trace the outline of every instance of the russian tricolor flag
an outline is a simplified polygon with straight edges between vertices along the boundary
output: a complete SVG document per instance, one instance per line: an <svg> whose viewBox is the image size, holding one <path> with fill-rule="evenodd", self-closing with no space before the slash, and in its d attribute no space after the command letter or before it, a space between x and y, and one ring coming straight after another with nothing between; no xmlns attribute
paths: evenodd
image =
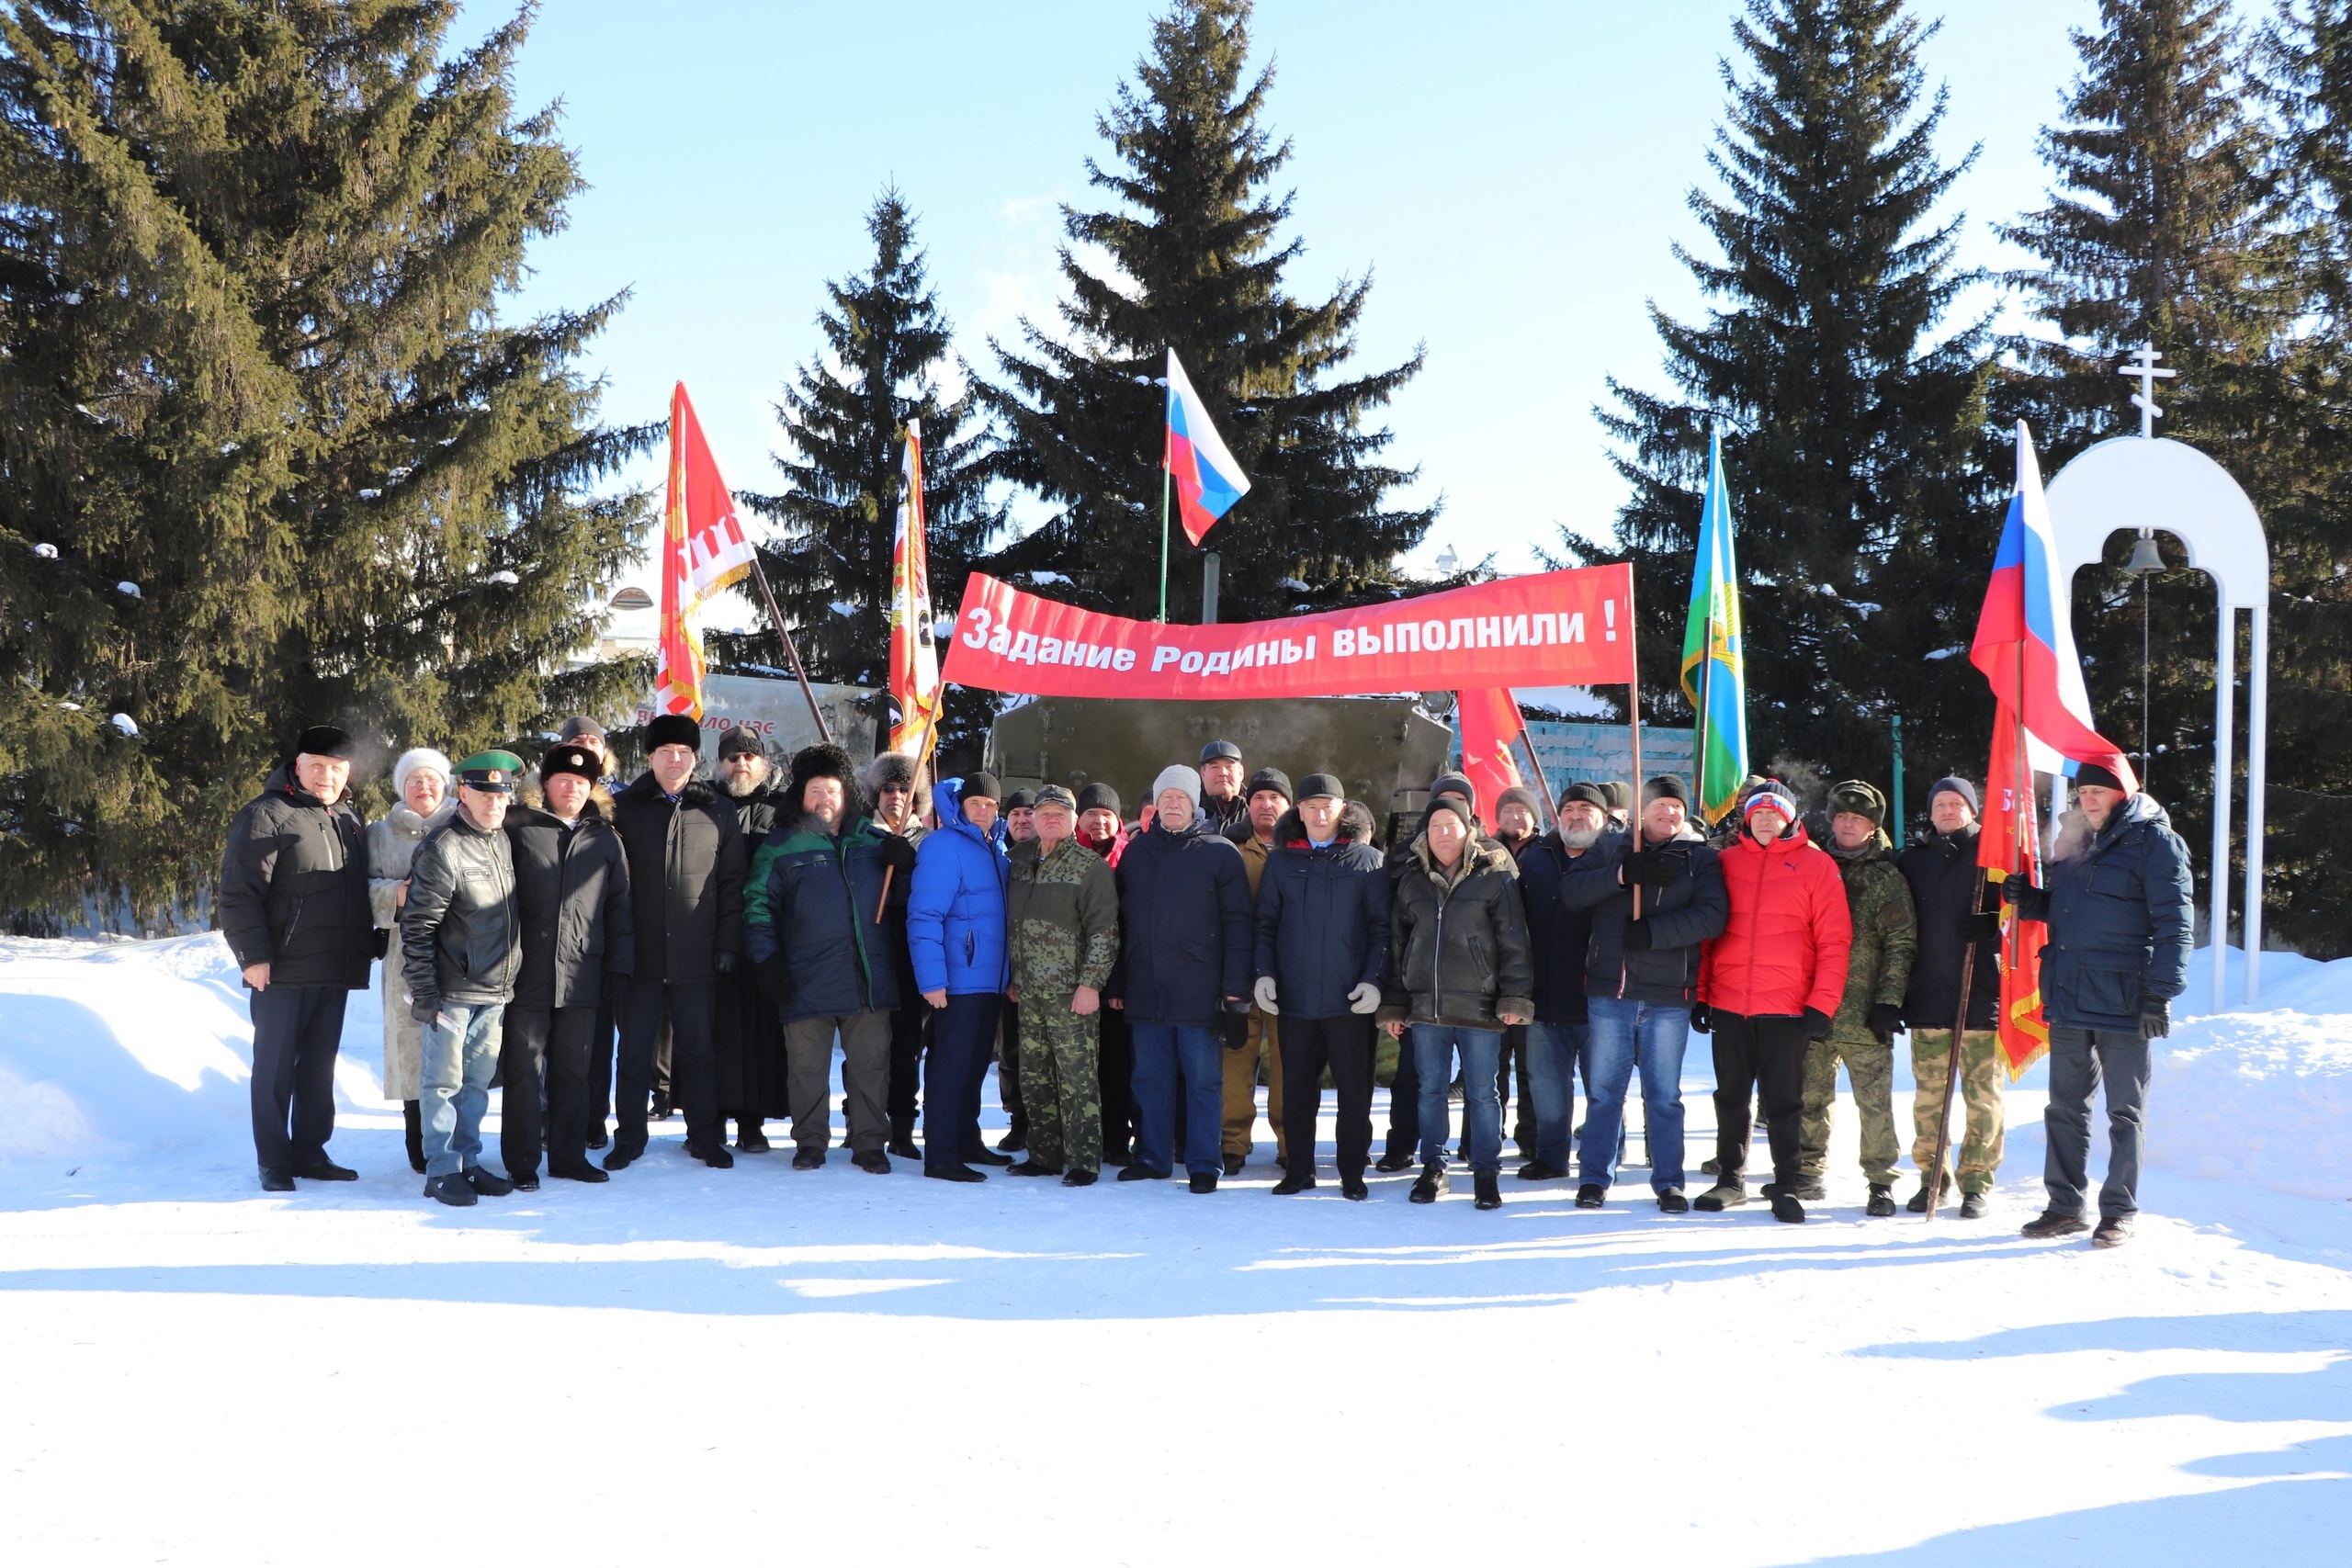
<svg viewBox="0 0 2352 1568"><path fill-rule="evenodd" d="M2018 478L1971 652L1971 661L1984 673L1998 703L2013 710L2026 733L2031 767L2072 777L2086 762L2104 766L2132 789L2137 789L2136 775L2122 752L2096 731L2071 628L2068 583L2058 578L2054 536L2029 432L2021 420L2017 426Z"/></svg>
<svg viewBox="0 0 2352 1568"><path fill-rule="evenodd" d="M1168 352L1166 438L1162 466L1172 478L1184 532L1197 547L1213 525L1251 486L1222 441L1171 347Z"/></svg>

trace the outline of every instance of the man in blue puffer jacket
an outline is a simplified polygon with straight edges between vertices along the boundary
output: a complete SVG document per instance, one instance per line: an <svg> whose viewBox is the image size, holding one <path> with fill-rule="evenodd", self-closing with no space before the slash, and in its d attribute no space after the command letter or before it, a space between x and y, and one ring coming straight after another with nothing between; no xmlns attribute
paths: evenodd
<svg viewBox="0 0 2352 1568"><path fill-rule="evenodd" d="M2110 1138L2109 1167L2098 1198L2101 1219L2092 1238L2095 1246L2111 1247L2128 1240L2134 1218L2145 1098L2152 1072L2151 1041L2170 1032L2169 1004L2186 987L2193 887L2186 850L2163 807L2103 768L2086 764L2076 774L2079 809L2064 814L2043 889L2013 876L2003 884L2003 896L2022 918L2047 921L2049 941L2041 957L2041 992L2050 1033L2050 1096L2045 1113L2047 1210L2022 1230L2030 1238L2056 1237L2083 1231L2091 1101L2105 1079Z"/></svg>
<svg viewBox="0 0 2352 1568"><path fill-rule="evenodd" d="M1174 1116L1180 1080L1187 1109L1184 1158L1193 1193L1215 1192L1222 1167L1223 1066L1216 1024L1223 1012L1243 1013L1248 1010L1255 932L1247 873L1239 850L1201 814L1202 784L1197 771L1179 763L1164 770L1153 785L1153 825L1129 840L1115 873L1121 897L1122 950L1110 1005L1122 1010L1130 1025L1135 1051L1134 1092L1139 1114L1135 1160L1119 1177L1120 1181L1163 1179L1172 1174Z"/></svg>
<svg viewBox="0 0 2352 1568"><path fill-rule="evenodd" d="M996 1032L1008 976L1005 926L1009 865L998 806L1001 792L995 777L982 771L934 786L938 825L918 848L907 919L908 943L918 988L933 1010L933 1038L924 1068L923 1122L925 1176L965 1182L985 1179L970 1162L1008 1166L1011 1157L988 1151L978 1134L979 1100L987 1067L994 1058Z"/></svg>

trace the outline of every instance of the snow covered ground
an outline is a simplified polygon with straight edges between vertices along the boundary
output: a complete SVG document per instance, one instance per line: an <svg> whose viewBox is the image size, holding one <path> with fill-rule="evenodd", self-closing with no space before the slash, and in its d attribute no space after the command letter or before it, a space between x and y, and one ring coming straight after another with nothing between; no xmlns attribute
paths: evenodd
<svg viewBox="0 0 2352 1568"><path fill-rule="evenodd" d="M334 1153L364 1179L268 1199L254 1188L245 1121L243 1007L226 953L209 937L133 944L0 942L0 1538L11 1563L418 1562L440 1556L1151 1563L1328 1559L1748 1563L2341 1562L2352 1511L2352 966L2266 955L2266 1012L2185 1021L2159 1066L2140 1236L2117 1253L2023 1242L2015 1228L2039 1208L2041 1072L2011 1092L2008 1157L1989 1222L1863 1221L1850 1105L1841 1108L1829 1205L1801 1229L1763 1215L1661 1217L1635 1187L1600 1213L1576 1212L1565 1185L1508 1182L1502 1212L1406 1204L1404 1178L1375 1179L1373 1202L1269 1198L1271 1136L1244 1178L1203 1199L1172 1185L941 1184L753 1156L714 1173L666 1147L603 1189L567 1184L458 1212L423 1201L375 1082L379 1022L371 997L353 998ZM1688 1075L1696 1162L1710 1128L1703 1042Z"/></svg>

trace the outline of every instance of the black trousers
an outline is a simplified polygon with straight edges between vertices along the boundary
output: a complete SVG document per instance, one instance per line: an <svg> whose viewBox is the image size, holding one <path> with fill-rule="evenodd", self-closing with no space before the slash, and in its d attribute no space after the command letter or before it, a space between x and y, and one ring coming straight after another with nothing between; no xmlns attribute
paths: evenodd
<svg viewBox="0 0 2352 1568"><path fill-rule="evenodd" d="M993 993L949 994L947 1007L937 1013L926 1062L923 1103L923 1152L926 1168L953 1167L986 1153L978 1124L981 1089L995 1049L996 1028L1003 998Z"/></svg>
<svg viewBox="0 0 2352 1568"><path fill-rule="evenodd" d="M1103 1148L1114 1156L1127 1152L1137 1126L1133 1089L1134 1053L1130 1028L1123 1011L1104 1006L1098 1013L1098 1087L1101 1099Z"/></svg>
<svg viewBox="0 0 2352 1568"><path fill-rule="evenodd" d="M550 1169L576 1169L586 1163L587 1089L590 1052L600 1010L593 1008L537 1009L510 1004L504 1016L501 1056L503 1084L501 1156L509 1177L537 1173L542 1141L541 1109L544 1085L547 1154Z"/></svg>
<svg viewBox="0 0 2352 1568"><path fill-rule="evenodd" d="M616 1023L614 1007L608 1002L596 1008L589 1044L585 1117L587 1123L601 1131L612 1112Z"/></svg>
<svg viewBox="0 0 2352 1568"><path fill-rule="evenodd" d="M1719 1011L1713 1014L1713 1046L1716 1088L1713 1096L1718 1122L1717 1158L1720 1177L1736 1179L1745 1169L1751 1134L1750 1096L1761 1093L1776 1183L1793 1186L1802 1177L1801 1125L1805 1064L1810 1043L1802 1016L1742 1015Z"/></svg>
<svg viewBox="0 0 2352 1568"><path fill-rule="evenodd" d="M928 1042L933 1009L918 995L890 1015L890 1051L887 1113L893 1122L913 1122L919 1112L922 1060Z"/></svg>
<svg viewBox="0 0 2352 1568"><path fill-rule="evenodd" d="M322 1161L334 1128L334 1077L348 991L341 987L274 986L249 995L249 1010L254 1028L253 1071L250 1085L251 1115L258 1165L263 1169L285 1171Z"/></svg>
<svg viewBox="0 0 2352 1568"><path fill-rule="evenodd" d="M1420 1136L1419 1096L1419 1082L1409 1027L1402 1039L1391 1087L1389 1105L1390 1115L1385 1152L1389 1155L1404 1155L1417 1158Z"/></svg>
<svg viewBox="0 0 2352 1568"><path fill-rule="evenodd" d="M688 1143L697 1149L716 1148L724 1140L717 1103L712 1040L717 985L713 982L682 983L631 981L619 1011L621 1040L618 1061L616 1149L633 1157L642 1154L648 1144L648 1115L657 1043L666 1022L672 1043L673 1101L684 1114Z"/></svg>
<svg viewBox="0 0 2352 1568"><path fill-rule="evenodd" d="M1349 1013L1321 1020L1282 1016L1278 1036L1285 1096L1283 1134L1293 1173L1312 1176L1322 1072L1329 1066L1337 1090L1336 1164L1342 1178L1361 1178L1369 1163L1372 1136L1371 1104L1374 1084L1374 1021L1372 1016Z"/></svg>

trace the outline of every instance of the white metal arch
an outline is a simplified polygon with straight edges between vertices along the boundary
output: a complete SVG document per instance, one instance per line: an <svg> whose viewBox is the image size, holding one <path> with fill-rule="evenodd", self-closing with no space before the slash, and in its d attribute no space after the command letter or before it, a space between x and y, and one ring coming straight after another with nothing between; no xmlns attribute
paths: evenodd
<svg viewBox="0 0 2352 1568"><path fill-rule="evenodd" d="M2070 581L2076 568L2100 560L2108 538L2119 531L2155 530L2178 538L2193 566L2216 581L2219 605L2211 931L2213 1010L2224 1007L2236 610L2247 609L2252 616L2245 881L2244 893L2245 1001L2251 1008L2258 999L2267 740L2267 622L2270 563L2266 536L2250 500L2222 466L2198 449L2170 439L2128 436L2100 442L2074 459L2048 484L2046 497L2060 558L2056 565L2062 581Z"/></svg>

